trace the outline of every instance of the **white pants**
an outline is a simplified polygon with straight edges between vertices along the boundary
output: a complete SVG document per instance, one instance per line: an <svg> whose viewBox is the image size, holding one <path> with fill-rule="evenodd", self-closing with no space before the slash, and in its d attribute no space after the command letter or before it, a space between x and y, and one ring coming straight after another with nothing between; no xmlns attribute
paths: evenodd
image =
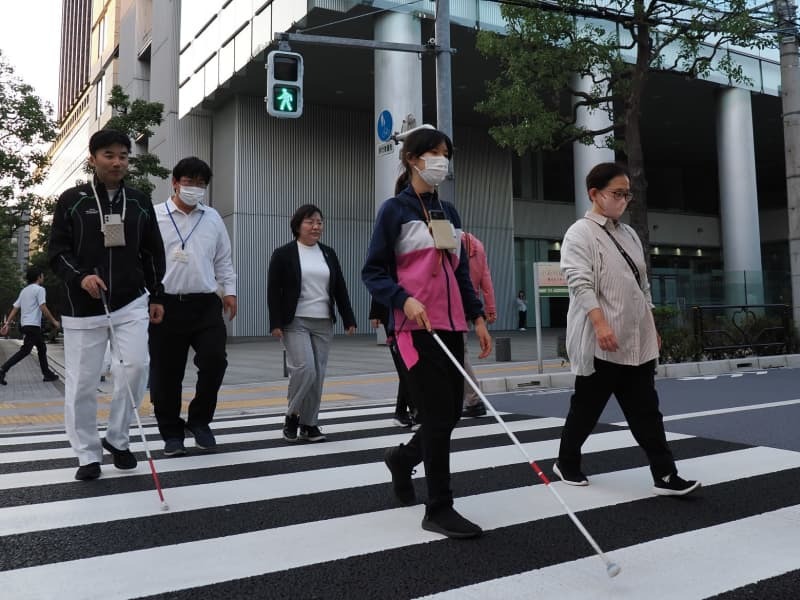
<svg viewBox="0 0 800 600"><path fill-rule="evenodd" d="M111 336L107 325L80 329L64 326L65 384L65 426L69 441L81 465L102 461L102 449L97 427L97 387L103 365L104 353ZM117 449L123 450L129 447L129 425L135 417L126 383L127 378L137 408L141 403L147 383L149 363L148 344L148 323L147 302L145 297L143 310L138 310L132 319L119 322L114 318L114 330L119 347L111 347L114 387L106 435L107 441ZM125 311L129 306L114 312ZM120 364L120 355L124 365Z"/></svg>

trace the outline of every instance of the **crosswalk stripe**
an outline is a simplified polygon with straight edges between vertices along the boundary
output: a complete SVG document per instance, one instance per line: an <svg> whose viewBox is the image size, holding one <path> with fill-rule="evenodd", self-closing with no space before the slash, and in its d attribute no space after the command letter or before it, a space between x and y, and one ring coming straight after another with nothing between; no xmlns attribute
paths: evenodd
<svg viewBox="0 0 800 600"><path fill-rule="evenodd" d="M34 586L41 585L36 591L39 595L18 597L42 597L66 585L81 597L93 598L99 587L109 598L126 597L113 594L112 588L131 589L134 585L143 595L167 592L170 587L163 587L174 575L170 558L177 553L186 560L179 577L199 585L207 585L233 578L246 577L437 540L438 536L418 528L419 509L410 507L313 522L151 549L147 552L135 551L0 573L0 588L22 594L28 594ZM486 531L561 515L562 509L542 486L533 486L462 498L457 500L457 507L466 517L480 522ZM562 494L576 512L650 497L647 468L598 475L594 484L585 490L563 486ZM765 463L775 464L779 460L794 455L791 467L799 465L800 454L763 448L739 451L733 459L745 477L763 472ZM680 462L680 467L697 473L711 485L725 480L720 474L720 464L730 464L731 458L722 454ZM326 540L324 544L308 545L307 540L312 528L314 538ZM141 572L151 572L152 582L141 582ZM82 582L92 583L83 588Z"/></svg>
<svg viewBox="0 0 800 600"><path fill-rule="evenodd" d="M639 599L642 590L646 590L648 600L701 599L743 586L756 580L777 576L796 569L800 545L797 528L800 523L800 504L712 527L700 529L617 550L613 556L623 566L623 574L615 579L608 579L597 575L603 568L602 564L593 556L423 597L427 600L526 600L532 598L557 598L561 600L612 600ZM747 565L746 569L721 569L720 564Z"/></svg>
<svg viewBox="0 0 800 600"><path fill-rule="evenodd" d="M800 521L800 453L668 433L683 476L701 480L705 488L685 502L652 496L650 471L628 428L601 424L583 447L590 486L581 488L552 483L623 571L619 578L607 581L603 566L492 419L467 420L454 431L451 459L456 508L488 532L480 542L455 542L421 529L422 505L398 508L390 496L389 474L381 459L383 448L408 441L410 432L391 426L392 405L326 410L319 417L330 440L322 444L284 444L280 439L283 414L225 419L215 422L219 452L156 461L171 511L162 512L145 463L133 474L117 472L106 464L99 482L74 482L74 460L61 432L14 435L0 437L0 463L5 471L0 476L0 591L8 598L122 598L166 595L171 598L395 597L488 598L699 598L800 569L800 546L795 535ZM536 461L551 461L557 456L562 418L507 415L507 423ZM715 557L742 566L716 577L706 577ZM397 580L404 560L411 560L411 580ZM424 468L420 465L415 476L418 492L424 500ZM653 578L667 573L673 587L653 586ZM351 570L369 578L352 587ZM751 548L761 554L751 565L745 564ZM156 428L148 426L148 435L159 445ZM292 587L307 580L314 590ZM480 567L468 559L481 556ZM551 462L541 464L549 474Z"/></svg>

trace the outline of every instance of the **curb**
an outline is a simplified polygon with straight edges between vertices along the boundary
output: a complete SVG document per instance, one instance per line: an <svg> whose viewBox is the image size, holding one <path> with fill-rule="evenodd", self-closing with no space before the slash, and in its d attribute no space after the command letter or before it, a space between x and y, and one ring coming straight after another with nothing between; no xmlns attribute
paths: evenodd
<svg viewBox="0 0 800 600"><path fill-rule="evenodd" d="M686 377L703 377L757 370L783 368L800 368L800 354L755 357L686 363L662 364L657 367L656 379ZM493 393L512 392L527 389L554 388L574 388L575 375L570 372L558 372L549 374L539 374L527 376L516 376L479 379L481 390L485 393Z"/></svg>

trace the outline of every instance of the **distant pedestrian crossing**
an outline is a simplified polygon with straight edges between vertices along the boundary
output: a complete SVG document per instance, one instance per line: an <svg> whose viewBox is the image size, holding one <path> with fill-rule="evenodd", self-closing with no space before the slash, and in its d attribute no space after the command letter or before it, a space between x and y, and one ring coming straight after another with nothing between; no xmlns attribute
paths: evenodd
<svg viewBox="0 0 800 600"><path fill-rule="evenodd" d="M106 463L100 480L80 483L72 479L77 465L63 433L0 434L0 597L12 599L166 598L365 599L422 598L464 599L579 598L797 598L800 581L800 453L677 434L667 434L683 475L704 482L698 494L682 499L653 497L644 455L624 426L600 424L587 443L583 468L592 483L587 489L554 484L608 555L624 569L616 579L608 579L600 561L495 422L488 418L463 420L453 435L451 463L457 510L486 530L482 539L453 541L420 529L423 506L399 507L390 493L389 475L382 458L385 448L408 440L410 433L391 424L392 405L324 410L319 422L329 442L286 444L281 437L281 415L223 419L214 424L219 450L211 455L192 451L180 458L162 458L156 427L145 426L170 510L163 513L144 460L134 474L119 472ZM557 452L562 419L506 414L504 419L548 475ZM415 478L418 498L425 499L422 465ZM132 448L143 459L142 444L134 434Z"/></svg>

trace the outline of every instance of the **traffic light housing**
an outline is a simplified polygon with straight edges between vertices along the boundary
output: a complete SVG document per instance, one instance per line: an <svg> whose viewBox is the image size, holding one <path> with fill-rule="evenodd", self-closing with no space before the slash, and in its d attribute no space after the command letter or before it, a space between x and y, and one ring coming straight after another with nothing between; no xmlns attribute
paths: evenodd
<svg viewBox="0 0 800 600"><path fill-rule="evenodd" d="M280 118L297 118L302 115L303 105L303 57L298 53L280 50L275 50L268 53L266 68L268 72L266 101L268 114Z"/></svg>

